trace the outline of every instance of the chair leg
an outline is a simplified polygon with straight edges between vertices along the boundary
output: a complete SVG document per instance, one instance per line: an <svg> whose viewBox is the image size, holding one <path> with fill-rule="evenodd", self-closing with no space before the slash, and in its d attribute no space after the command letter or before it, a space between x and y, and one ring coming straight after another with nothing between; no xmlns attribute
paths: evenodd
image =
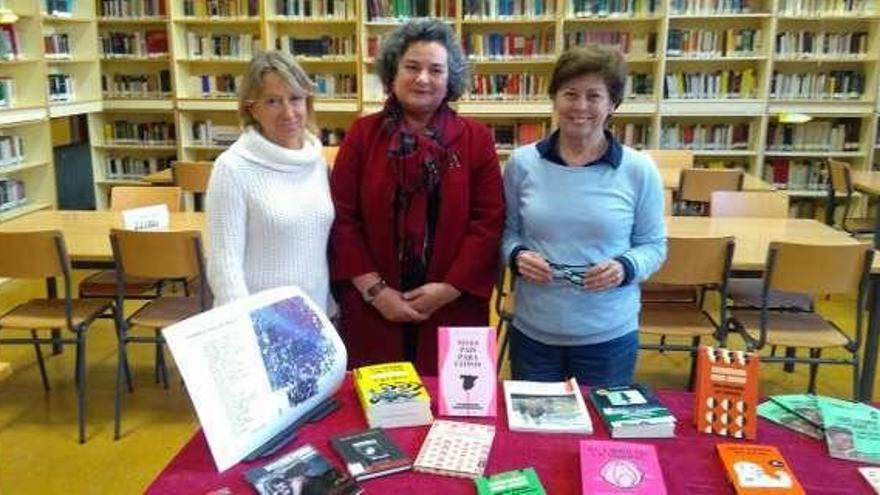
<svg viewBox="0 0 880 495"><path fill-rule="evenodd" d="M45 391L49 392L50 387L45 366L44 358L42 352L39 342L37 342L38 336L36 330L31 330L31 334L34 341L34 347L39 368L43 385Z"/></svg>
<svg viewBox="0 0 880 495"><path fill-rule="evenodd" d="M509 325L506 329L503 324L499 323L497 331L497 335L499 340L499 349L498 360L496 364L496 373L499 375L503 364L504 357L507 351L509 332Z"/></svg>
<svg viewBox="0 0 880 495"><path fill-rule="evenodd" d="M770 351L770 357L775 357L776 353L777 347L776 345L772 345Z"/></svg>
<svg viewBox="0 0 880 495"><path fill-rule="evenodd" d="M855 401L859 400L860 390L860 374L859 359L857 355L853 358L853 400Z"/></svg>
<svg viewBox="0 0 880 495"><path fill-rule="evenodd" d="M84 330L78 328L77 333L76 355L77 369L77 392L78 406L79 428L79 443L85 443L85 427L86 405L86 373L85 366L86 342Z"/></svg>
<svg viewBox="0 0 880 495"><path fill-rule="evenodd" d="M116 326L117 341L119 344L123 344L127 333L126 327L127 328L122 309L113 305L111 308ZM128 391L129 393L133 393L133 380L129 364L127 359L127 355L123 355L124 361L123 359L124 374Z"/></svg>
<svg viewBox="0 0 880 495"><path fill-rule="evenodd" d="M693 349L690 353L691 359L691 364L689 376L688 387L689 392L694 390L697 368L697 354L701 340L699 336L697 336L692 338L692 345Z"/></svg>
<svg viewBox="0 0 880 495"><path fill-rule="evenodd" d="M114 440L120 439L121 427L122 400L123 390L123 381L127 382L129 386L129 391L131 391L131 377L127 376L128 368L128 364L126 350L126 342L121 339L118 343L118 355L116 383L115 404L114 433Z"/></svg>
<svg viewBox="0 0 880 495"><path fill-rule="evenodd" d="M783 368L785 372L789 373L793 373L795 370L795 364L794 360L796 357L796 352L797 352L796 348L790 347L786 347L785 352L785 357L791 359L784 362L784 366Z"/></svg>
<svg viewBox="0 0 880 495"><path fill-rule="evenodd" d="M817 363L810 363L809 376L808 393L815 394L816 377L817 375L819 364ZM820 348L811 348L809 352L810 357L814 359L820 359L822 350Z"/></svg>
<svg viewBox="0 0 880 495"><path fill-rule="evenodd" d="M157 341L155 345L156 359L155 368L156 366L157 382L161 381L164 389L168 390L168 374L165 360L164 345L161 340L161 333L160 329L155 329L154 332Z"/></svg>
<svg viewBox="0 0 880 495"><path fill-rule="evenodd" d="M659 351L661 354L665 353L665 347L666 337L665 335L661 335L659 345Z"/></svg>

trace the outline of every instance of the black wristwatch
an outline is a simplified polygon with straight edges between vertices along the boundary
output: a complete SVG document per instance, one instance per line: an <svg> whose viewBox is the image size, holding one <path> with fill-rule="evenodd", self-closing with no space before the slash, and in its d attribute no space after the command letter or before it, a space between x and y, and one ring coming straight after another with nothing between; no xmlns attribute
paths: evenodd
<svg viewBox="0 0 880 495"><path fill-rule="evenodd" d="M383 279L380 279L368 288L362 293L363 300L368 304L372 304L375 299L383 289L384 290L387 286Z"/></svg>

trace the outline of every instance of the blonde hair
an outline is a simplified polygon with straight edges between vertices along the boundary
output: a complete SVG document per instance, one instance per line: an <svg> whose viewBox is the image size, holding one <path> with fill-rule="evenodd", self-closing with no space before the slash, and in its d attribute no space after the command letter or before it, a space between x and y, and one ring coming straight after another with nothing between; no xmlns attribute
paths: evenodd
<svg viewBox="0 0 880 495"><path fill-rule="evenodd" d="M252 58L244 74L238 97L238 108L239 116L243 126L253 126L259 130L259 124L250 113L250 108L254 101L261 96L264 88L263 77L269 73L275 73L292 88L306 93L306 128L313 133L317 133L314 108L314 92L316 87L307 74L291 55L280 51L259 51Z"/></svg>

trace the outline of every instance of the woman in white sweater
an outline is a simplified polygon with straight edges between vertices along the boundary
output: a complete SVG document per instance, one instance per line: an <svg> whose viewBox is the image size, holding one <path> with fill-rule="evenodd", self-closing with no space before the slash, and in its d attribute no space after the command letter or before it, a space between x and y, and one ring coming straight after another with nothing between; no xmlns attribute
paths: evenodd
<svg viewBox="0 0 880 495"><path fill-rule="evenodd" d="M297 285L326 311L332 308L328 279L327 243L334 212L329 192L327 167L323 156L321 142L309 129L314 129L313 84L293 58L281 52L260 52L250 61L239 92L239 115L246 129L238 140L215 161L207 192L206 203L209 242L208 261L208 278L217 306L265 289L286 285Z"/></svg>

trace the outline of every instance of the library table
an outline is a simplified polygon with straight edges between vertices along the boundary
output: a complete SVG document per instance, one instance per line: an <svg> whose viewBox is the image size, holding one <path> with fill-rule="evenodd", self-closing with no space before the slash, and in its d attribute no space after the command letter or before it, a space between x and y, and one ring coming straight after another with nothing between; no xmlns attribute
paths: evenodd
<svg viewBox="0 0 880 495"><path fill-rule="evenodd" d="M880 171L853 171L852 176L853 186L856 190L872 196L880 196ZM880 201L876 202L875 220L874 245L875 249L880 249Z"/></svg>
<svg viewBox="0 0 880 495"><path fill-rule="evenodd" d="M173 174L171 168L167 168L160 171L144 176L141 180L150 184L159 186L174 185L174 179Z"/></svg>
<svg viewBox="0 0 880 495"><path fill-rule="evenodd" d="M579 440L608 440L609 434L590 405L594 431L592 435L528 433L509 431L502 392L499 385L498 401L499 410L497 418L449 418L496 425L496 432L485 473L489 474L533 466L548 494L559 495L575 495L580 493ZM693 394L682 391L659 391L658 396L677 418L676 437L668 439L636 439L628 441L655 444L668 494L733 494L715 449L715 444L734 440L697 433L693 425ZM757 442L777 445L807 493L850 495L872 492L855 468L860 464L829 458L824 443L759 419ZM232 494L254 493L242 476L245 471L269 462L273 458L238 464L223 473L217 473L203 434L199 429L145 491L151 495L178 494L206 494L225 487ZM339 409L318 423L305 426L294 440L281 450L287 452L309 442L339 469L343 464L328 445L332 436L364 430L367 425L348 374L336 396L340 403ZM366 494L475 494L472 480L408 471L361 482ZM428 430L428 426L387 429L388 433L405 453L415 458ZM431 396L437 398L436 377L422 377Z"/></svg>
<svg viewBox="0 0 880 495"><path fill-rule="evenodd" d="M743 177L742 191L772 191L776 190L774 186L754 175L744 172ZM682 168L666 167L658 167L663 183L665 189L677 190L679 186L679 179Z"/></svg>

